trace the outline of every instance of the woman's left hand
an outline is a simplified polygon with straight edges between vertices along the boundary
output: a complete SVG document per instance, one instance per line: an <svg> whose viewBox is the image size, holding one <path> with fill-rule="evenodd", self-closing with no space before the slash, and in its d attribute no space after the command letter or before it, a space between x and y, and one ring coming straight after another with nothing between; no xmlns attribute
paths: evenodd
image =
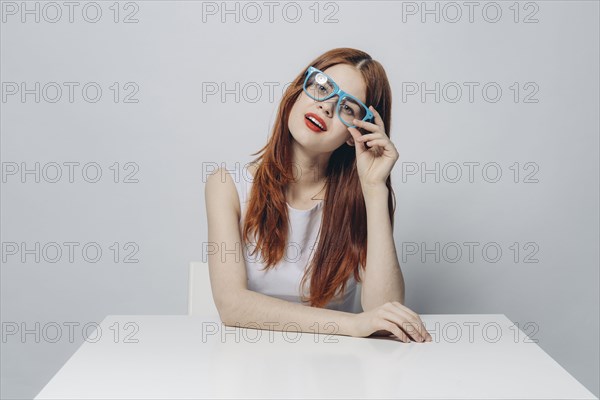
<svg viewBox="0 0 600 400"><path fill-rule="evenodd" d="M394 145L386 134L384 124L381 116L371 105L369 109L373 112L375 124L355 119L353 123L357 126L371 132L363 136L357 128L347 127L353 137L356 150L356 159L357 169L362 186L376 186L381 184L385 185L386 180L399 157L399 154Z"/></svg>

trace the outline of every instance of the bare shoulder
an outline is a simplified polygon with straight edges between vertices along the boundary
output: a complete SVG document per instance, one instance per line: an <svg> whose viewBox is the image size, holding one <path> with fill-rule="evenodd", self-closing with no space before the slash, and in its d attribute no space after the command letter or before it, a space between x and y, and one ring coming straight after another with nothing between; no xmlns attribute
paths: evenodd
<svg viewBox="0 0 600 400"><path fill-rule="evenodd" d="M205 187L205 197L207 209L210 215L211 211L215 212L217 211L212 209L217 206L228 205L234 209L239 219L241 213L239 196L236 189L234 179L225 168L219 168L207 177Z"/></svg>

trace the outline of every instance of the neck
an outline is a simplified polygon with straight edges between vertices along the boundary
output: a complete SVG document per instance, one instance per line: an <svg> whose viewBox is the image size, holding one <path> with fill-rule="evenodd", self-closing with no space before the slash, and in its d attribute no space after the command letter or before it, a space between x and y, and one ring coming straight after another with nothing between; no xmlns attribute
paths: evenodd
<svg viewBox="0 0 600 400"><path fill-rule="evenodd" d="M324 188L326 180L326 169L331 153L309 154L303 151L296 149L293 154L292 169L295 178L295 182L290 182L287 188L287 196L293 200L309 200L313 196L315 200L324 199Z"/></svg>

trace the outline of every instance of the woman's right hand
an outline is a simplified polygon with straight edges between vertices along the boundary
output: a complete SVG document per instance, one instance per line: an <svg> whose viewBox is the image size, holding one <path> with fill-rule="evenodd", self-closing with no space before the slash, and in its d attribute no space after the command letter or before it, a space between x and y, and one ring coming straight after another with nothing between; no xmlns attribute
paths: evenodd
<svg viewBox="0 0 600 400"><path fill-rule="evenodd" d="M419 316L407 307L398 302L388 302L371 310L354 315L354 327L352 336L359 337L365 337L373 335L378 336L388 336L392 334L404 342L409 342L412 340L418 342L427 342L432 341L432 338L425 328Z"/></svg>

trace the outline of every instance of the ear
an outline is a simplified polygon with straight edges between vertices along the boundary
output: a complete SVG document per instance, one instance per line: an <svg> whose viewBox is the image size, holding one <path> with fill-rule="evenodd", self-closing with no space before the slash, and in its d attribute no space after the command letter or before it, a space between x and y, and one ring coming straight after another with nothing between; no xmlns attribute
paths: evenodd
<svg viewBox="0 0 600 400"><path fill-rule="evenodd" d="M355 145L354 140L354 139L351 134L350 135L347 141L346 142L349 146L353 146Z"/></svg>

